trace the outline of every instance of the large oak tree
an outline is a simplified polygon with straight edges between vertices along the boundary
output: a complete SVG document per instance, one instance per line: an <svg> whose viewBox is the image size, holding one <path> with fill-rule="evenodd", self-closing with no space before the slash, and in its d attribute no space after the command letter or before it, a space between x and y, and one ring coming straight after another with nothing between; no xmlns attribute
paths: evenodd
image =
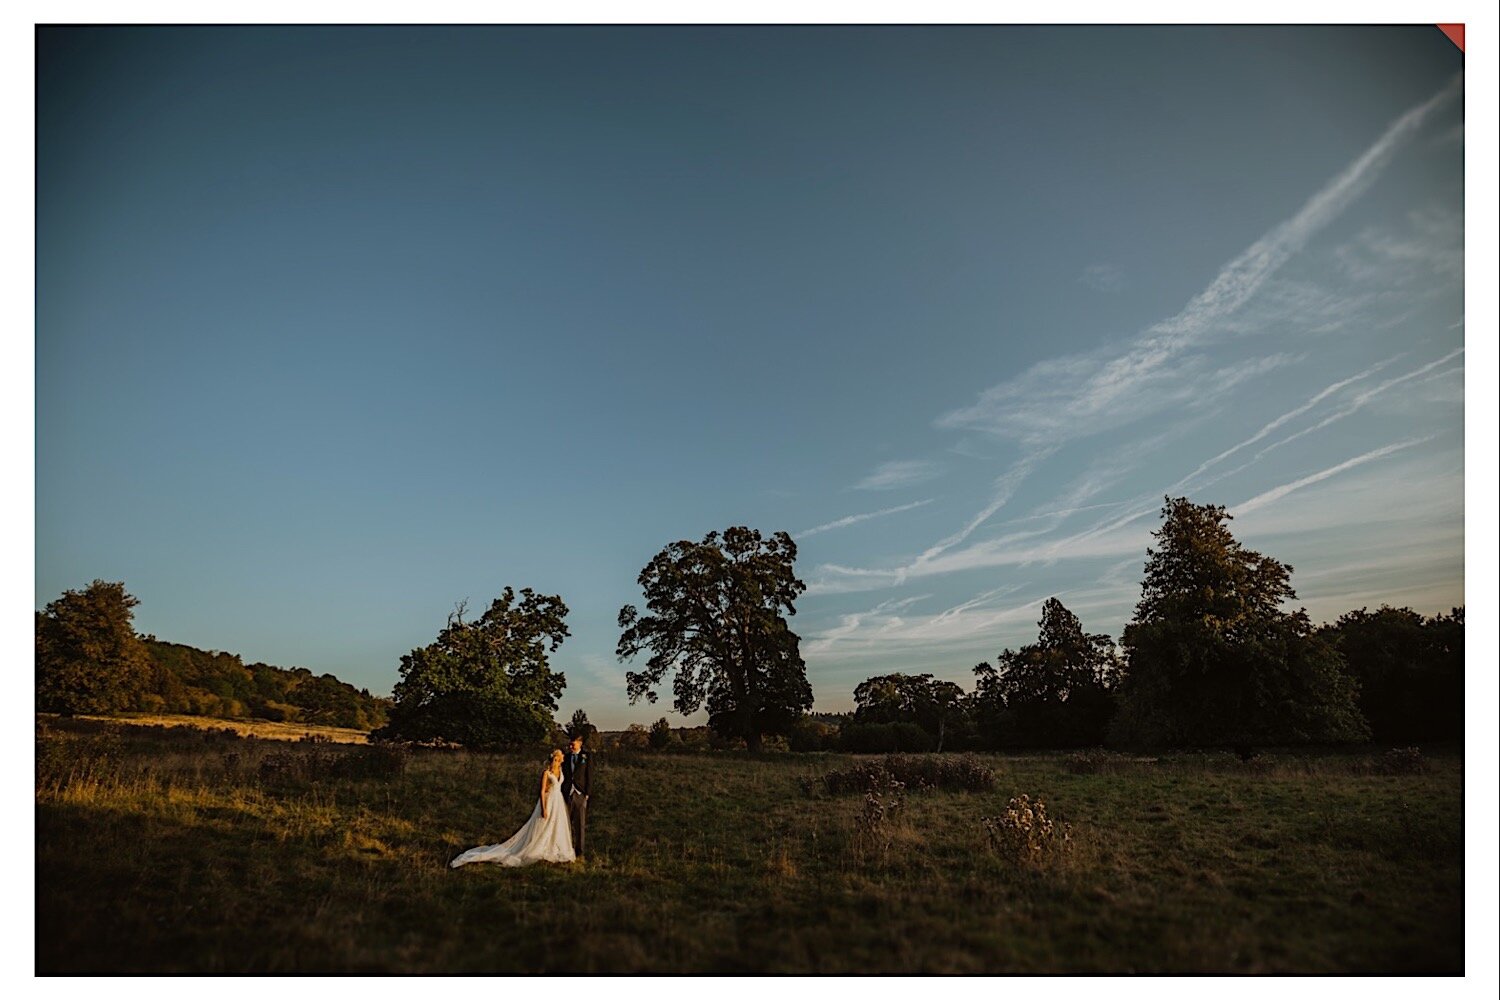
<svg viewBox="0 0 1500 1000"><path fill-rule="evenodd" d="M685 716L708 704L710 726L722 735L743 738L751 752L759 751L763 735L786 733L813 701L797 636L788 626L787 617L795 614L794 601L807 587L793 572L797 546L784 531L766 538L749 527L730 527L722 533L710 532L701 542L679 541L667 545L642 571L637 580L644 591L647 615L628 605L619 613L618 657L625 662L648 650L651 654L643 670L627 672L627 693L632 704L644 697L653 704L658 696L654 688L673 671L674 708Z"/></svg>

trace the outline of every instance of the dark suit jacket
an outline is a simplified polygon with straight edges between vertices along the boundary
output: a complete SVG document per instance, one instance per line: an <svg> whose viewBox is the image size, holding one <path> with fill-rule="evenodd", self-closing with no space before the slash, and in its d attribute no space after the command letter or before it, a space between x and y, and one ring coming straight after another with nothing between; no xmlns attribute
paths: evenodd
<svg viewBox="0 0 1500 1000"><path fill-rule="evenodd" d="M565 750L563 764L563 793L566 799L575 788L586 796L590 794L591 782L591 761L587 750L582 751L579 755L577 766L574 766L569 751Z"/></svg>

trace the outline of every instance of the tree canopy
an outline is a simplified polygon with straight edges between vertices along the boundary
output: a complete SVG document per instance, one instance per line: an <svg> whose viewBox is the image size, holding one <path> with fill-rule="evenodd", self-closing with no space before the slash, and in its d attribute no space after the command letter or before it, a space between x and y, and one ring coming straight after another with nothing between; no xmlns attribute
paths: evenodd
<svg viewBox="0 0 1500 1000"><path fill-rule="evenodd" d="M1122 640L1127 657L1116 734L1128 742L1187 745L1328 742L1364 739L1370 732L1355 704L1355 688L1336 649L1315 633L1304 610L1281 610L1296 595L1290 583L1291 567L1240 545L1225 523L1232 519L1223 506L1193 504L1185 498L1166 498L1154 548L1149 548L1141 599Z"/></svg>
<svg viewBox="0 0 1500 1000"><path fill-rule="evenodd" d="M795 613L795 600L807 587L793 572L797 546L784 531L763 539L759 531L739 526L707 534L701 542L676 541L663 548L640 573L637 583L643 588L647 615L628 604L619 613L618 657L625 662L648 650L651 654L643 670L627 672L627 693L632 704L644 697L653 704L658 696L654 688L673 671L674 708L685 716L708 704L710 726L722 735L744 738L750 750L759 751L762 735L786 733L813 702L798 639L786 619Z"/></svg>
<svg viewBox="0 0 1500 1000"><path fill-rule="evenodd" d="M550 734L559 698L565 686L565 675L551 671L548 658L570 633L564 622L568 610L560 597L537 594L527 587L517 594L509 586L479 618L465 621L463 603L453 612L435 642L402 657L388 724L373 735L384 739L445 740L480 750L536 742Z"/></svg>
<svg viewBox="0 0 1500 1000"><path fill-rule="evenodd" d="M976 688L973 700L982 739L993 746L1079 746L1101 744L1114 707L1110 694L1119 673L1114 641L1106 634L1086 634L1080 619L1053 596L1044 602L1037 641L1018 650L1004 649L997 658L998 668L984 662L975 667Z"/></svg>
<svg viewBox="0 0 1500 1000"><path fill-rule="evenodd" d="M941 751L950 725L961 718L965 711L966 694L958 684L934 678L931 674L910 675L901 672L869 678L856 687L853 694L856 705L853 721L856 726L909 723L918 726L933 738L935 750Z"/></svg>
<svg viewBox="0 0 1500 1000"><path fill-rule="evenodd" d="M585 710L580 708L575 710L564 730L569 740L576 738L582 739L586 742L590 741L598 732L598 728L591 723Z"/></svg>
<svg viewBox="0 0 1500 1000"><path fill-rule="evenodd" d="M319 675L304 667L283 668L260 662L246 664L240 654L199 649L188 645L160 641L150 636L143 639L151 666L149 679L132 708L154 713L176 713L227 718L257 717L274 721L306 722L368 730L384 724L390 700L370 695L368 690L358 689L328 673Z"/></svg>
<svg viewBox="0 0 1500 1000"><path fill-rule="evenodd" d="M129 708L150 679L151 666L143 643L133 628L133 614L140 601L126 592L123 582L108 582L96 579L84 590L68 590L35 615L36 701L38 710L68 714L117 711Z"/></svg>
<svg viewBox="0 0 1500 1000"><path fill-rule="evenodd" d="M1462 738L1463 724L1464 609L1460 608L1428 618L1411 609L1382 606L1373 612L1364 608L1344 614L1334 624L1323 627L1321 634L1335 645L1347 663L1349 672L1359 684L1358 705L1370 724L1377 742L1406 743L1425 740Z"/></svg>

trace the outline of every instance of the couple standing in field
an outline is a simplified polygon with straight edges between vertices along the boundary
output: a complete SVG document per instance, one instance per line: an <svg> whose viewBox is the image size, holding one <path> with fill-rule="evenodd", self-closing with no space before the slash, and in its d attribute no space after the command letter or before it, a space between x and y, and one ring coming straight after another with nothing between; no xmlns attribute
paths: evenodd
<svg viewBox="0 0 1500 1000"><path fill-rule="evenodd" d="M591 782L591 763L580 735L570 740L569 751L553 750L548 766L542 773L539 798L527 822L508 840L502 843L477 847L464 852L449 863L451 868L477 862L491 862L513 867L541 861L564 863L583 857L586 819Z"/></svg>

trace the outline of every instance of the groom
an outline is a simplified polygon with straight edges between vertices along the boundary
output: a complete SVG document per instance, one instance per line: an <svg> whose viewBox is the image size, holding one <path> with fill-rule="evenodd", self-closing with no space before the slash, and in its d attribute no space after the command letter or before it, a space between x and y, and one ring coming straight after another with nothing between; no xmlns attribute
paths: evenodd
<svg viewBox="0 0 1500 1000"><path fill-rule="evenodd" d="M588 754L583 750L583 735L577 735L570 740L569 752L565 755L563 763L563 793L567 805L575 854L581 860L584 856L586 814L591 784L591 763Z"/></svg>

